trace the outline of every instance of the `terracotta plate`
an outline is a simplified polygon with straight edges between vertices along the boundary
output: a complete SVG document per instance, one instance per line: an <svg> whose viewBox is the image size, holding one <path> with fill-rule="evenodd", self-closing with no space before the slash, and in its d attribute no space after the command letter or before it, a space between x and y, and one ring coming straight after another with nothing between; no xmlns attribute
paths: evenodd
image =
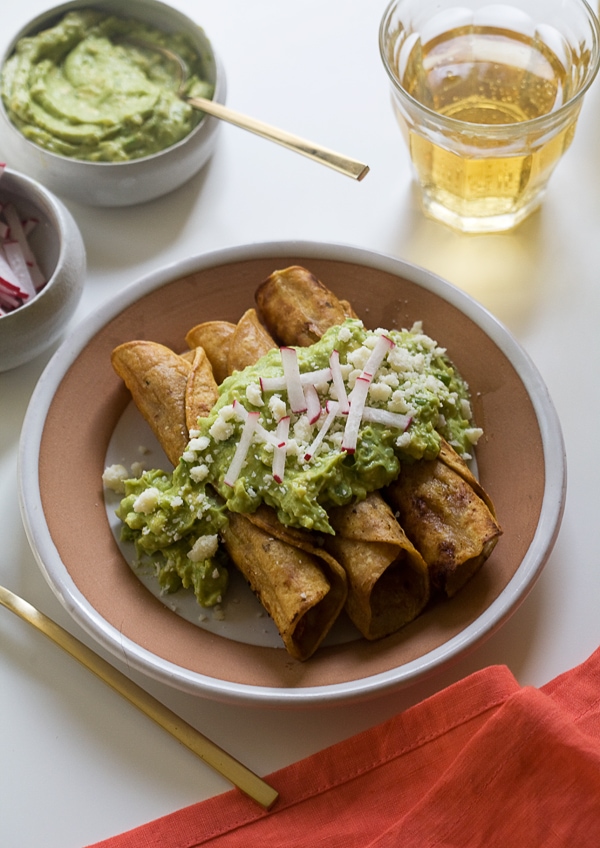
<svg viewBox="0 0 600 848"><path fill-rule="evenodd" d="M104 647L144 673L183 690L225 701L296 705L355 699L407 684L440 668L493 632L509 617L531 588L550 553L560 525L565 497L565 458L560 425L542 379L524 351L502 325L467 295L429 272L388 256L341 245L288 242L225 249L183 261L144 277L82 323L57 352L36 386L23 428L20 456L20 494L27 535L46 579L75 620ZM200 321L220 317L234 322L253 302L254 289L273 269L303 263L334 291L349 300L369 327L407 327L422 319L425 331L445 347L472 389L475 420L486 432L477 449L477 466L482 483L494 499L504 534L487 564L455 599L437 604L399 633L374 644L348 637L322 648L306 663L294 662L281 647L244 641L244 636L206 630L153 596L128 565L112 531L105 505L101 477L114 433L120 429L130 398L110 366L110 351L122 341L145 337L184 350L184 332Z"/></svg>

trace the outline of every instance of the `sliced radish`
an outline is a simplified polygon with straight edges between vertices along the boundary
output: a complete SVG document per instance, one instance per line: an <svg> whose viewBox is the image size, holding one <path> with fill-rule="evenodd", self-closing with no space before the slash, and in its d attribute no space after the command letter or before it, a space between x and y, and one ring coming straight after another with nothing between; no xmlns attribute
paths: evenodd
<svg viewBox="0 0 600 848"><path fill-rule="evenodd" d="M372 378L376 373L388 352L396 345L388 336L380 335L363 368L363 376L368 376Z"/></svg>
<svg viewBox="0 0 600 848"><path fill-rule="evenodd" d="M247 456L254 434L258 421L259 415L258 411L248 412L241 435L228 470L224 478L224 483L229 486L233 486L237 480Z"/></svg>
<svg viewBox="0 0 600 848"><path fill-rule="evenodd" d="M37 291L45 284L46 280L39 267L33 252L30 247L19 216L15 207L10 202L4 206L3 213L4 217L10 228L10 237L19 244L35 290Z"/></svg>
<svg viewBox="0 0 600 848"><path fill-rule="evenodd" d="M277 447L278 441L276 435L266 429L257 421L255 429L255 434L257 438L263 442L270 444L274 447ZM250 414L243 404L239 400L234 399L232 406L238 418L245 422Z"/></svg>
<svg viewBox="0 0 600 848"><path fill-rule="evenodd" d="M24 291L21 287L18 276L11 267L6 257L3 247L0 247L0 276L6 283L10 285L19 292Z"/></svg>
<svg viewBox="0 0 600 848"><path fill-rule="evenodd" d="M299 413L306 411L306 404L303 387L301 382L297 354L296 349L289 347L282 347L280 350L289 403L292 412Z"/></svg>
<svg viewBox="0 0 600 848"><path fill-rule="evenodd" d="M300 373L300 381L303 387L309 384L318 385L331 381L331 372L330 368L324 368L313 371ZM264 377L260 378L260 383L262 391L281 391L287 389L287 383L286 378L283 374L282 376Z"/></svg>
<svg viewBox="0 0 600 848"><path fill-rule="evenodd" d="M350 397L350 408L347 419L342 442L341 449L349 453L355 453L364 407L372 379L360 376L356 381Z"/></svg>
<svg viewBox="0 0 600 848"><path fill-rule="evenodd" d="M319 396L315 386L311 384L309 384L304 387L304 394L306 409L306 413L309 423L313 424L317 422L321 414L321 405Z"/></svg>
<svg viewBox="0 0 600 848"><path fill-rule="evenodd" d="M4 242L4 253L7 261L17 280L20 287L31 297L35 296L36 290L26 259L19 242L11 240Z"/></svg>
<svg viewBox="0 0 600 848"><path fill-rule="evenodd" d="M285 469L287 441L289 436L290 420L290 416L284 416L279 420L276 430L276 435L278 443L274 450L272 470L273 476L277 483L282 483L284 478Z"/></svg>
<svg viewBox="0 0 600 848"><path fill-rule="evenodd" d="M305 453L304 458L307 462L317 453L335 418L339 413L339 404L334 401L329 401L327 405L327 414L315 438Z"/></svg>
<svg viewBox="0 0 600 848"><path fill-rule="evenodd" d="M362 419L364 421L381 424L390 428L405 431L411 423L412 416L393 412L373 407L365 406L363 410Z"/></svg>
<svg viewBox="0 0 600 848"><path fill-rule="evenodd" d="M340 413L347 414L349 410L349 403L345 384L341 370L340 363L339 350L333 350L330 356L330 366L333 385L339 405Z"/></svg>
<svg viewBox="0 0 600 848"><path fill-rule="evenodd" d="M38 219L32 218L28 218L22 222L23 231L26 236L29 236L31 233L39 223Z"/></svg>

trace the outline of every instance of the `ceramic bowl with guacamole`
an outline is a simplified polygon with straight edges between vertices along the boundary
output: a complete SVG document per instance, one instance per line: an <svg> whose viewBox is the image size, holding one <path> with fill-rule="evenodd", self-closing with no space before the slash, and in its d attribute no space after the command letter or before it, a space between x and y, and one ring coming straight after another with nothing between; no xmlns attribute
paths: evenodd
<svg viewBox="0 0 600 848"><path fill-rule="evenodd" d="M0 103L1 150L4 158L60 196L93 206L125 206L151 200L181 186L204 166L215 149L219 121L186 103L185 94L224 102L226 87L224 71L203 29L182 13L156 0L129 0L126 6L113 0L100 0L92 5L74 0L43 13L16 34L1 60ZM169 52L183 61L176 61Z"/></svg>
<svg viewBox="0 0 600 848"><path fill-rule="evenodd" d="M31 360L59 339L80 300L85 280L86 259L82 236L72 216L61 201L36 181L7 167L0 172L0 372L12 369Z"/></svg>

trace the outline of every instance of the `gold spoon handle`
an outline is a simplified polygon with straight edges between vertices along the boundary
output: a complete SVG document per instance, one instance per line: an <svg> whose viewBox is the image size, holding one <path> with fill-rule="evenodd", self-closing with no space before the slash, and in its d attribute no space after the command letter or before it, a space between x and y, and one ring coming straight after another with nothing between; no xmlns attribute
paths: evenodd
<svg viewBox="0 0 600 848"><path fill-rule="evenodd" d="M231 109L215 101L197 97L185 97L186 101L195 108L199 109L211 115L277 143L355 179L361 181L369 171L369 167L362 163L337 153L333 151Z"/></svg>
<svg viewBox="0 0 600 848"><path fill-rule="evenodd" d="M171 734L200 758L264 808L269 810L279 795L272 787L161 703L73 636L30 604L4 587L0 587L0 604L33 626L63 649Z"/></svg>

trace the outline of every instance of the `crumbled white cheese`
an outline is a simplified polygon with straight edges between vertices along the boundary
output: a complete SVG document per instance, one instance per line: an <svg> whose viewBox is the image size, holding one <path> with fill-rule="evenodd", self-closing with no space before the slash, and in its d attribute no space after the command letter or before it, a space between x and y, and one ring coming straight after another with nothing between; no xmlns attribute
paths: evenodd
<svg viewBox="0 0 600 848"><path fill-rule="evenodd" d="M392 394L392 388L384 383L378 381L378 382L372 384L369 389L369 395L372 400L376 402L384 402L388 400Z"/></svg>
<svg viewBox="0 0 600 848"><path fill-rule="evenodd" d="M278 421L287 414L287 408L286 404L278 394L274 394L269 400L268 407L275 421Z"/></svg>
<svg viewBox="0 0 600 848"><path fill-rule="evenodd" d="M192 451L199 452L206 450L210 443L210 440L205 436L192 436L187 446L187 449Z"/></svg>
<svg viewBox="0 0 600 848"><path fill-rule="evenodd" d="M129 478L129 474L124 466L120 464L114 464L105 468L102 477L103 485L107 488L117 493L124 493L125 489L124 485L124 481Z"/></svg>
<svg viewBox="0 0 600 848"><path fill-rule="evenodd" d="M246 397L250 404L257 406L263 406L264 404L262 393L259 383L252 383L247 386L246 391Z"/></svg>
<svg viewBox="0 0 600 848"><path fill-rule="evenodd" d="M144 470L144 463L138 461L134 461L131 466L131 477L140 477Z"/></svg>
<svg viewBox="0 0 600 848"><path fill-rule="evenodd" d="M158 504L160 492L157 488L152 486L140 493L140 494L133 503L133 512L144 514L149 514L155 510Z"/></svg>
<svg viewBox="0 0 600 848"><path fill-rule="evenodd" d="M209 431L210 435L217 441L223 441L229 438L234 433L234 424L231 422L237 418L236 413L232 405L227 405L220 409L216 419Z"/></svg>
<svg viewBox="0 0 600 848"><path fill-rule="evenodd" d="M470 443L474 445L476 444L483 434L483 430L477 427L473 427L467 429L464 431L465 435Z"/></svg>
<svg viewBox="0 0 600 848"><path fill-rule="evenodd" d="M188 559L194 562L201 562L215 555L218 548L218 535L214 534L199 537L192 548L187 555Z"/></svg>
<svg viewBox="0 0 600 848"><path fill-rule="evenodd" d="M205 464L197 465L191 468L189 473L192 480L196 483L200 483L208 477L209 473L209 467Z"/></svg>

